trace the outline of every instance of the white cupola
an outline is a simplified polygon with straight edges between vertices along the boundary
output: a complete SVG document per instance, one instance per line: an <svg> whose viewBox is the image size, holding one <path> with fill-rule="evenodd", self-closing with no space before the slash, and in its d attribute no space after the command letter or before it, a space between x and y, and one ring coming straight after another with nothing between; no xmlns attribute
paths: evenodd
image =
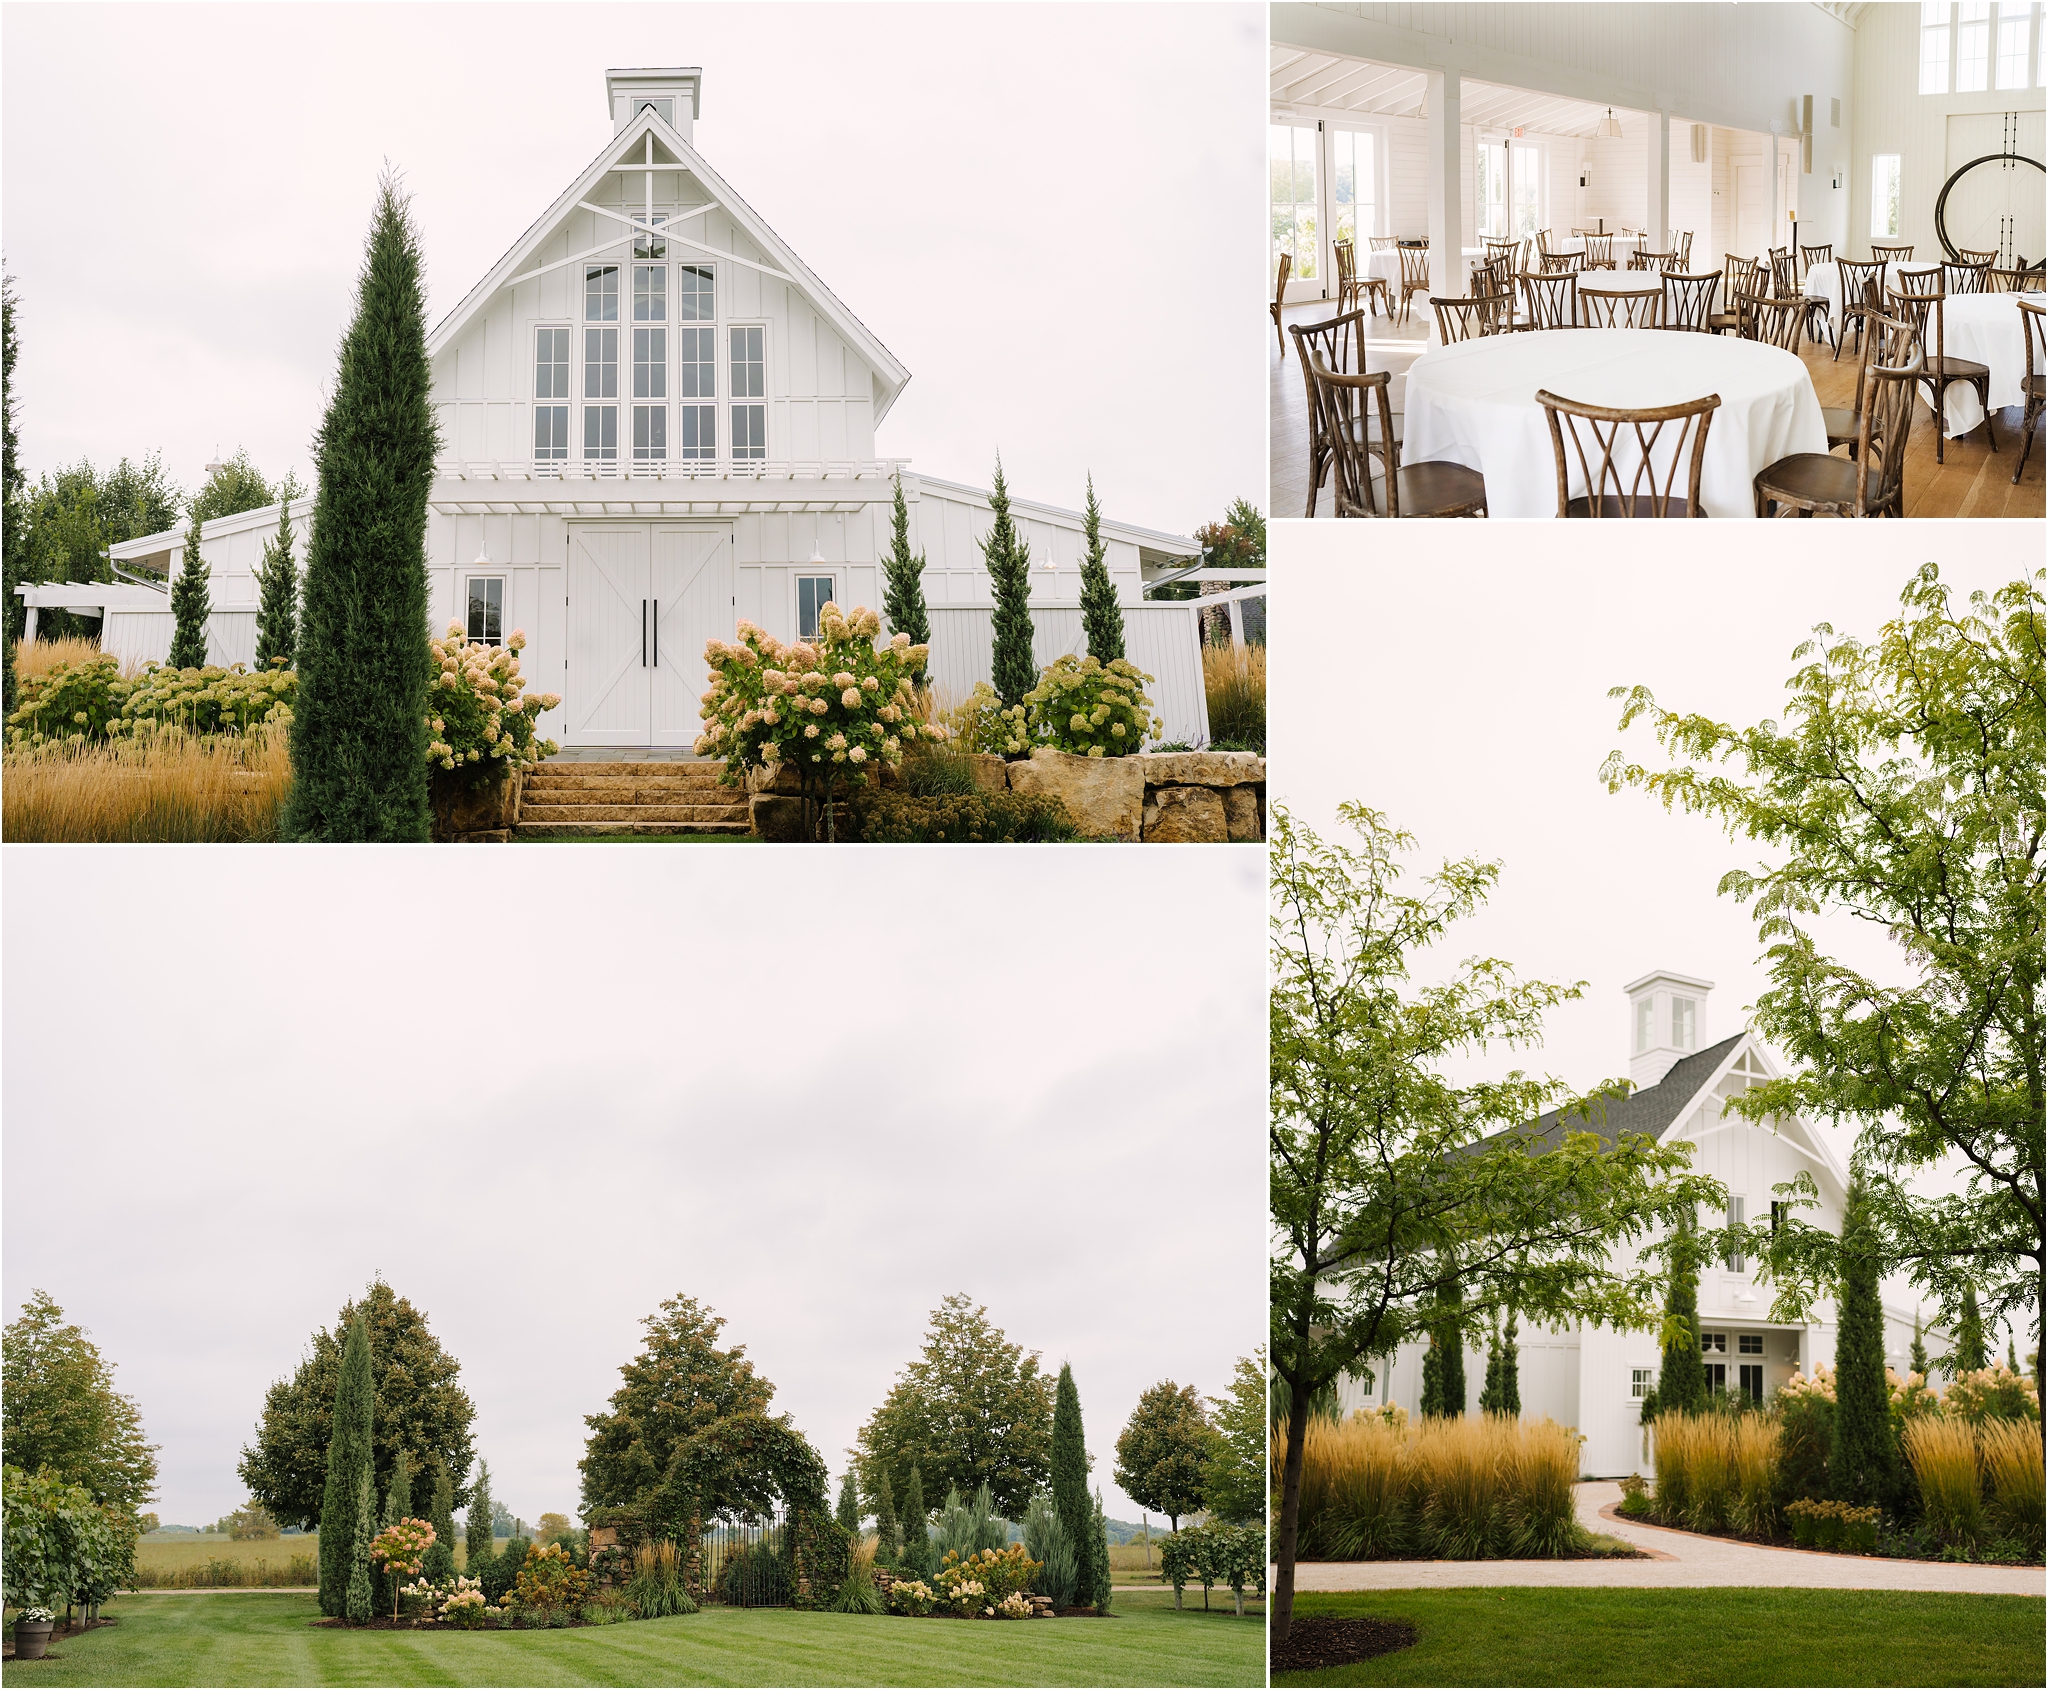
<svg viewBox="0 0 2048 1690"><path fill-rule="evenodd" d="M615 69L606 72L607 99L616 135L624 130L645 106L652 105L665 122L677 130L683 140L691 141L693 123L699 113L702 69L695 67Z"/></svg>
<svg viewBox="0 0 2048 1690"><path fill-rule="evenodd" d="M1630 1078L1638 1090L1658 1084L1677 1061L1701 1049L1706 1041L1706 1001L1713 982L1658 970L1625 987L1630 1002L1629 1019Z"/></svg>

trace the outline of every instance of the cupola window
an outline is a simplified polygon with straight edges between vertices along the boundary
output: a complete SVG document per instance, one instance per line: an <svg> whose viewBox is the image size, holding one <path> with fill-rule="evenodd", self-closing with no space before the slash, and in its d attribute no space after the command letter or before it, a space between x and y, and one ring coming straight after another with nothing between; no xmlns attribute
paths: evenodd
<svg viewBox="0 0 2048 1690"><path fill-rule="evenodd" d="M1674 1048L1681 1050L1693 1050L1696 1044L1696 1003L1694 999L1674 995L1671 1000L1671 1042Z"/></svg>

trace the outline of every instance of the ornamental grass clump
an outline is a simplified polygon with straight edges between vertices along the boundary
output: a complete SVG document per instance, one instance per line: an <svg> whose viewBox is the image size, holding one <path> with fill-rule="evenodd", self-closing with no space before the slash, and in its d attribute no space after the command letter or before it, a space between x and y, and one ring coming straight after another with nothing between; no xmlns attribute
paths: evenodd
<svg viewBox="0 0 2048 1690"><path fill-rule="evenodd" d="M1766 1539L1775 1535L1778 1524L1776 1485L1781 1432L1779 1426L1761 1416L1746 1415L1730 1423L1732 1487L1727 1507L1729 1523L1738 1533Z"/></svg>
<svg viewBox="0 0 2048 1690"><path fill-rule="evenodd" d="M1574 1431L1548 1420L1520 1426L1504 1419L1501 1459L1506 1502L1503 1512L1509 1554L1524 1558L1552 1558L1566 1555L1580 1545L1583 1534L1576 1517L1575 1486L1578 1478L1580 1437Z"/></svg>
<svg viewBox="0 0 2048 1690"><path fill-rule="evenodd" d="M1504 1533L1503 1504L1507 1501L1501 1471L1507 1435L1505 1424L1496 1416L1463 1416L1426 1418L1416 1444L1416 1463L1420 1471L1422 1498L1417 1534L1423 1550L1436 1558L1456 1560L1479 1559L1497 1552Z"/></svg>
<svg viewBox="0 0 2048 1690"><path fill-rule="evenodd" d="M463 771L478 784L496 783L517 767L531 767L560 750L555 740L536 738L535 723L539 714L560 706L560 694L526 694L518 656L527 643L523 632L515 629L502 646L469 641L459 620L450 622L444 639L429 642L435 677L428 694L426 759L430 768L446 772Z"/></svg>
<svg viewBox="0 0 2048 1690"><path fill-rule="evenodd" d="M698 1608L684 1581L677 1545L669 1540L641 1544L634 1553L632 1574L625 1587L625 1595L643 1619L654 1619L694 1613Z"/></svg>
<svg viewBox="0 0 2048 1690"><path fill-rule="evenodd" d="M1391 1558L1404 1553L1408 1545L1409 1441L1403 1431L1376 1417L1338 1423L1313 1415L1308 1425L1302 1474L1301 1554L1336 1560Z"/></svg>
<svg viewBox="0 0 2048 1690"><path fill-rule="evenodd" d="M830 1604L831 1611L853 1614L876 1615L887 1610L874 1576L876 1546L872 1539L853 1547L851 1551L847 1575Z"/></svg>
<svg viewBox="0 0 2048 1690"><path fill-rule="evenodd" d="M1266 648L1263 644L1226 646L1204 645L1202 659L1211 748L1253 751L1264 754L1266 733Z"/></svg>
<svg viewBox="0 0 2048 1690"><path fill-rule="evenodd" d="M32 643L18 645L15 650L14 663L17 681L23 683L46 674L57 666L80 664L98 659L101 655L97 640L75 635L51 639L38 639Z"/></svg>
<svg viewBox="0 0 2048 1690"><path fill-rule="evenodd" d="M1159 719L1147 714L1151 701L1142 688L1153 679L1121 657L1103 665L1092 655L1080 657L1061 656L1043 670L1035 687L1024 696L1030 740L1067 753L1092 757L1119 756L1140 752L1148 736L1157 739L1164 729Z"/></svg>
<svg viewBox="0 0 2048 1690"><path fill-rule="evenodd" d="M2048 1497L2044 1497L2043 1451L2036 1427L2022 1419L1987 1422L1979 1430L1981 1454L1992 1494L1986 1514L1999 1532L2026 1547L2037 1559L2044 1551L2044 1507L2048 1507Z"/></svg>
<svg viewBox="0 0 2048 1690"><path fill-rule="evenodd" d="M110 739L99 745L53 742L10 752L0 787L0 835L13 842L93 843L112 842L263 842L279 838L281 812L293 781L287 738L283 728L265 728L240 736L199 736L172 727Z"/></svg>
<svg viewBox="0 0 2048 1690"><path fill-rule="evenodd" d="M1975 1430L1966 1419L1942 1415L1916 1418L1903 1429L1903 1449L1919 1485L1923 1522L1943 1543L1965 1545L1978 1541L1983 1529L1982 1487Z"/></svg>

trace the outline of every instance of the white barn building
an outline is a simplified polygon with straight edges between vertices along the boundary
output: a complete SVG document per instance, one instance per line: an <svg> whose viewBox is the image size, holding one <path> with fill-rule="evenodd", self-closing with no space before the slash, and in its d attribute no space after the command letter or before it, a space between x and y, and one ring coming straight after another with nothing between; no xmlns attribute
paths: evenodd
<svg viewBox="0 0 2048 1690"><path fill-rule="evenodd" d="M704 644L745 617L783 640L810 634L823 602L880 607L895 475L901 474L933 625L933 673L943 696L961 697L989 673L990 592L978 541L990 526L987 492L922 476L879 451L876 432L911 377L903 365L692 146L702 72L681 68L610 71L605 80L611 135L582 172L429 335L441 440L427 535L435 627L461 619L478 638L524 629L528 686L563 695L540 729L569 746L688 746L698 732ZM1208 739L1195 606L1144 599L1146 579L1199 564L1198 542L1104 518L1107 564L1124 606L1128 656L1150 675L1167 741ZM1080 612L1081 513L1012 495L1013 517L1030 547L1038 662L1085 648ZM210 661L249 661L255 647L256 567L279 516L275 506L208 523L201 542L211 573ZM102 648L127 658L165 658L172 630L166 599L151 586L32 588L31 604L104 603ZM116 567L171 576L182 553L184 527L113 547ZM293 509L302 549L313 506L309 499Z"/></svg>
<svg viewBox="0 0 2048 1690"><path fill-rule="evenodd" d="M1660 970L1629 984L1630 1076L1636 1090L1609 1105L1598 1133L1610 1142L1623 1131L1694 1144L1694 1168L1721 1181L1728 1191L1728 1220L1755 1222L1772 1214L1773 1188L1807 1171L1819 1190L1819 1207L1797 1211L1807 1224L1840 1229L1848 1175L1825 1137L1794 1117L1756 1124L1722 1111L1729 1100L1781 1072L1761 1043L1746 1029L1708 1043L1707 1011L1711 982ZM1524 1419L1551 1418L1583 1433L1582 1473L1612 1477L1646 1469L1640 1413L1644 1394L1655 1383L1662 1356L1657 1333L1589 1327L1545 1331L1523 1323L1519 1335L1519 1386ZM1838 1315L1832 1301L1817 1304L1807 1324L1783 1324L1770 1320L1771 1287L1759 1284L1752 1263L1736 1259L1709 1262L1701 1268L1698 1298L1700 1336L1710 1384L1766 1401L1798 1370L1833 1364ZM1342 1412L1394 1402L1414 1413L1421 1399L1422 1344L1404 1345L1369 1389L1359 1377L1339 1381ZM1904 1373L1916 1314L1903 1285L1884 1286L1886 1362ZM1477 1413L1487 1360L1483 1336L1466 1353L1467 1413ZM1559 1120L1552 1111L1538 1125L1555 1139ZM1616 1265L1633 1266L1638 1256L1629 1250Z"/></svg>

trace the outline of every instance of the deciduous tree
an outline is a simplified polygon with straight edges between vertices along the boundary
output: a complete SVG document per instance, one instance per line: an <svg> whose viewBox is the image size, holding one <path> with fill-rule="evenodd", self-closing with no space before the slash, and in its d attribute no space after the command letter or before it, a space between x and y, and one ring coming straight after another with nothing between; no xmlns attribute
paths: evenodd
<svg viewBox="0 0 2048 1690"><path fill-rule="evenodd" d="M305 567L298 654L299 687L291 729L293 781L284 822L289 837L313 840L420 840L429 838L427 693L431 676L425 546L426 508L439 436L431 406L420 240L394 176L382 180L350 327L344 338L334 393L315 440L317 494Z"/></svg>
<svg viewBox="0 0 2048 1690"><path fill-rule="evenodd" d="M990 579L992 603L992 686L1005 708L1017 706L1037 684L1038 672L1032 648L1033 624L1029 608L1029 546L1014 528L1001 462L997 460L990 499L993 523L980 544Z"/></svg>
<svg viewBox="0 0 2048 1690"><path fill-rule="evenodd" d="M84 1489L95 1503L137 1516L155 1493L158 1447L146 1441L138 1404L115 1389L113 1369L82 1327L65 1321L63 1309L37 1288L0 1337L0 1427L4 1427L4 1464L30 1474L41 1472Z"/></svg>
<svg viewBox="0 0 2048 1690"><path fill-rule="evenodd" d="M423 1313L379 1278L359 1298L344 1304L332 1329L313 1333L309 1355L290 1379L277 1382L268 1391L254 1443L243 1450L239 1472L250 1493L282 1523L309 1526L321 1518L334 1399L341 1372L343 1343L359 1315L363 1320L374 1361L374 1486L380 1495L388 1488L399 1450L409 1451L416 1462L440 1455L452 1474L469 1471L474 1406L459 1384L460 1366L434 1336ZM458 1489L456 1505L467 1499Z"/></svg>
<svg viewBox="0 0 2048 1690"><path fill-rule="evenodd" d="M202 524L195 516L189 525L179 569L170 587L170 606L174 619L174 630L168 656L170 667L180 669L203 668L207 654L206 624L210 613L210 569L201 554Z"/></svg>
<svg viewBox="0 0 2048 1690"><path fill-rule="evenodd" d="M1944 1324L1958 1323L1966 1291L1981 1297L1994 1320L2039 1324L2044 1252L2044 835L2047 831L2042 577L2016 580L1959 608L1931 562L1902 591L1901 610L1870 643L1821 623L1798 649L1783 719L1742 727L1661 708L1645 686L1624 691L1623 727L1645 719L1673 765L1652 770L1611 753L1602 772L1611 790L1631 787L1713 819L1771 859L1724 875L1719 888L1749 907L1765 950L1771 986L1755 1002L1755 1029L1791 1060L1785 1075L1732 1099L1730 1112L1755 1121L1794 1115L1856 1124L1855 1153L1880 1248L1879 1275L1902 1273L1939 1302ZM1773 1232L1754 1225L1744 1243L1776 1288L1772 1319L1797 1321L1841 1279L1841 1238L1790 1213ZM1886 937L1901 966L1877 974L1832 951L1814 917L1845 917ZM1802 1174L1779 1192L1796 1210L1819 1200L1813 1179ZM1944 1163L1962 1171L1935 1191L1916 1189L1915 1175Z"/></svg>
<svg viewBox="0 0 2048 1690"><path fill-rule="evenodd" d="M214 468L206 481L190 500L187 513L193 520L210 522L229 515L262 508L276 502L278 494L255 466L245 449L238 448L235 454Z"/></svg>
<svg viewBox="0 0 2048 1690"><path fill-rule="evenodd" d="M1174 1531L1181 1516L1194 1513L1204 1506L1206 1469L1214 1434L1196 1388L1164 1380L1144 1392L1116 1442L1115 1482L1141 1507L1166 1514Z"/></svg>
<svg viewBox="0 0 2048 1690"><path fill-rule="evenodd" d="M1213 1431L1204 1479L1205 1506L1212 1517L1239 1523L1264 1518L1269 1467L1266 1371L1263 1345L1250 1357L1239 1357L1235 1364L1231 1384L1225 1395L1209 1398Z"/></svg>
<svg viewBox="0 0 2048 1690"><path fill-rule="evenodd" d="M1081 609L1088 653L1105 665L1125 656L1125 630L1118 599L1106 565L1104 546L1100 536L1100 508L1089 474L1084 520L1085 553L1081 568Z"/></svg>
<svg viewBox="0 0 2048 1690"><path fill-rule="evenodd" d="M1033 1491L1047 1481L1053 1413L1053 1382L1041 1369L1038 1355L1013 1342L965 1294L953 1294L932 1313L919 1357L900 1372L886 1397L857 1435L860 1484L872 1493L886 1468L898 1495L906 1495L910 1466L919 1465L928 1490L943 1496L945 1488L959 1488L965 1496L986 1482L1004 1519L1019 1519Z"/></svg>
<svg viewBox="0 0 2048 1690"><path fill-rule="evenodd" d="M1648 1267L1618 1269L1615 1245L1649 1238L1695 1201L1719 1200L1720 1186L1689 1171L1690 1146L1604 1130L1604 1088L1577 1098L1560 1082L1515 1070L1500 1079L1452 1077L1488 1050L1535 1045L1545 1009L1580 996L1581 987L1521 981L1506 962L1475 957L1446 966L1432 949L1485 903L1499 866L1472 860L1445 863L1417 896L1401 887L1399 857L1412 842L1376 812L1352 803L1339 812L1361 842L1356 849L1327 843L1275 805L1271 850L1270 1207L1276 1239L1269 1276L1273 1370L1288 1390L1272 1623L1276 1645L1291 1627L1304 1443L1311 1403L1347 1371L1426 1332L1454 1281L1462 1285L1468 1321L1512 1306L1535 1320L1649 1326L1655 1281ZM1420 958L1438 983L1413 986L1408 970Z"/></svg>

